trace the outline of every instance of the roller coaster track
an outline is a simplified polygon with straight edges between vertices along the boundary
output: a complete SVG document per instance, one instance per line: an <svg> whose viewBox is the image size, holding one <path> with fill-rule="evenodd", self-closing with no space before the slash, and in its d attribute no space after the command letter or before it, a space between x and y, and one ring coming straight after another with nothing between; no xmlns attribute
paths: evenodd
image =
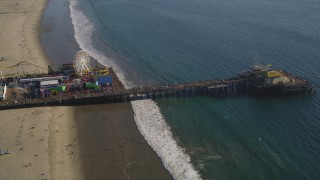
<svg viewBox="0 0 320 180"><path fill-rule="evenodd" d="M29 64L42 69L47 70L48 70L48 69L35 64L25 61L22 61L14 65L10 66L0 66L0 68L13 68L18 66L22 64Z"/></svg>

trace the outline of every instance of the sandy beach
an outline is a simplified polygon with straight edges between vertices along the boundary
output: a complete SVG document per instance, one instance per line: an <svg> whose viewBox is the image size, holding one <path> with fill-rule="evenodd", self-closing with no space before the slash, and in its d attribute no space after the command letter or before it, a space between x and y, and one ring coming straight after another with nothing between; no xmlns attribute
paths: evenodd
<svg viewBox="0 0 320 180"><path fill-rule="evenodd" d="M40 1L34 0L26 1L4 0L0 0L1 5L0 8L0 56L4 58L4 60L0 62L0 67L6 67L14 65L22 61L26 61L41 67L47 68L48 62L46 55L43 50L41 46L40 40L41 20L42 14L47 3L47 0ZM40 73L45 72L45 70L35 66L26 64L17 67L11 68L1 68L2 73L7 74L14 74L17 72L21 74L24 73Z"/></svg>
<svg viewBox="0 0 320 180"><path fill-rule="evenodd" d="M48 139L50 134L48 129L49 125L48 119L50 119L48 112L50 108L36 108L32 109L27 109L3 111L0 112L1 119L0 122L0 148L8 149L12 154L0 156L0 178L3 179L49 179L49 177Z"/></svg>
<svg viewBox="0 0 320 180"><path fill-rule="evenodd" d="M164 168L161 161L139 132L134 120L132 108L128 102L123 104L116 104L68 107L47 107L0 111L0 148L9 150L12 154L0 155L0 179L171 179L171 175ZM3 74L46 73L41 67L47 67L49 61L40 43L41 23L42 14L47 4L47 0L39 1L34 0L26 1L0 0L0 57L5 58L0 60L0 70ZM23 60L38 66L26 64L11 68L5 68L16 64Z"/></svg>
<svg viewBox="0 0 320 180"><path fill-rule="evenodd" d="M166 171L156 153L151 149L138 130L134 120L131 105L130 103L122 103L118 104L95 105L72 107L56 107L52 108L52 114L55 113L55 118L51 120L51 126L50 131L51 133L49 145L50 166L53 179L171 179L171 175Z"/></svg>
<svg viewBox="0 0 320 180"><path fill-rule="evenodd" d="M1 156L0 165L0 179L49 179L49 160L48 156L49 118L46 112L51 108L36 108L34 109L29 109L5 111L0 111L0 148L8 149L13 154ZM27 65L23 65L18 67L8 68L3 67L12 66L22 61L26 61L42 67L47 67L48 61L40 43L40 37L41 17L47 2L46 0L40 1L33 0L27 1L0 0L0 55L1 59L0 64L0 71L5 74L40 73L44 70L35 66Z"/></svg>
<svg viewBox="0 0 320 180"><path fill-rule="evenodd" d="M84 106L54 107L49 107L11 110L1 111L0 130L0 147L10 150L11 154L1 156L0 167L0 179L102 179L106 178L115 179L171 179L170 175L164 168L161 161L147 143L139 132L133 118L133 114L130 103L113 104Z"/></svg>

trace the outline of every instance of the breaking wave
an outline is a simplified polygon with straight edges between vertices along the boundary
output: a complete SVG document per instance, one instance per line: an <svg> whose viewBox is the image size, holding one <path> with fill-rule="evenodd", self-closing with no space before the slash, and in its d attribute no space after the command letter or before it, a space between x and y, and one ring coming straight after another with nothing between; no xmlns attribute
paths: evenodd
<svg viewBox="0 0 320 180"><path fill-rule="evenodd" d="M74 36L80 48L81 49L85 51L92 57L98 61L102 64L106 66L110 66L113 68L119 79L127 89L128 87L127 81L125 81L124 75L122 70L118 67L114 60L108 57L102 52L99 51L94 47L92 38L94 34L95 28L94 24L90 21L86 15L80 10L79 9L79 1L75 0L69 0L69 6L71 17L72 22L74 29L75 34Z"/></svg>
<svg viewBox="0 0 320 180"><path fill-rule="evenodd" d="M134 112L134 117L139 130L146 140L158 155L161 159L165 168L171 173L174 179L184 180L187 179L193 179L191 180L201 179L199 174L193 167L191 163L190 157L185 153L184 153L182 148L178 146L177 142L174 139L169 127L166 123L164 118L161 113L159 108L155 102L151 100L140 100L131 102Z"/></svg>
<svg viewBox="0 0 320 180"><path fill-rule="evenodd" d="M153 100L143 100L132 102L132 105L135 116L134 117L139 130L149 144L161 159L165 168L170 172L174 179L193 179L191 180L201 179L199 174L193 167L189 156L183 152L182 147L181 149L173 138L172 134L161 113L159 108ZM122 70L115 64L113 59L109 58L103 53L94 48L92 37L94 36L95 26L79 8L79 2L76 0L69 0L69 5L72 22L74 28L75 36L74 36L80 48L88 53L102 64L106 66L112 66L117 75L126 88L129 87L125 78Z"/></svg>

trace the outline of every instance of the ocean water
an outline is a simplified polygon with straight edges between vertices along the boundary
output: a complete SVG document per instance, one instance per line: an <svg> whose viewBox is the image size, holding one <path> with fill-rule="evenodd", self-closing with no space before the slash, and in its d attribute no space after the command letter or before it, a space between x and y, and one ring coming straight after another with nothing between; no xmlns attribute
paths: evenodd
<svg viewBox="0 0 320 180"><path fill-rule="evenodd" d="M266 0L183 0L69 0L69 7L74 37L79 47L103 64L113 67L127 87L158 85L170 83L232 77L245 70L254 63L271 64L277 68L282 68L310 80L319 88L320 82L320 22L320 0L286 0L282 1ZM320 175L320 96L316 94L309 96L269 98L240 97L236 98L216 99L208 97L182 98L178 99L173 98L153 101L140 101L132 103L137 124L140 131L162 160L164 165L176 179L258 179L317 179ZM172 146L163 146L167 143Z"/></svg>

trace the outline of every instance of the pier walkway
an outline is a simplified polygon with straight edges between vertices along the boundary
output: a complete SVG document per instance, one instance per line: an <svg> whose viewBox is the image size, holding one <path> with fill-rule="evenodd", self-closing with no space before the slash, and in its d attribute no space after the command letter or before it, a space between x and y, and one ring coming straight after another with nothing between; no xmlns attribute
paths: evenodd
<svg viewBox="0 0 320 180"><path fill-rule="evenodd" d="M188 97L206 95L216 97L225 97L231 95L237 95L242 93L246 93L249 89L250 85L247 79L240 78L234 78L223 80L213 80L189 83L166 85L168 86L143 87L135 88L122 91L101 91L93 93L79 93L65 94L54 96L46 97L42 98L26 99L22 101L3 101L0 105L0 109L11 109L33 107L48 106L71 105L77 105L92 104L105 103L126 102L143 99L158 99L172 97Z"/></svg>

